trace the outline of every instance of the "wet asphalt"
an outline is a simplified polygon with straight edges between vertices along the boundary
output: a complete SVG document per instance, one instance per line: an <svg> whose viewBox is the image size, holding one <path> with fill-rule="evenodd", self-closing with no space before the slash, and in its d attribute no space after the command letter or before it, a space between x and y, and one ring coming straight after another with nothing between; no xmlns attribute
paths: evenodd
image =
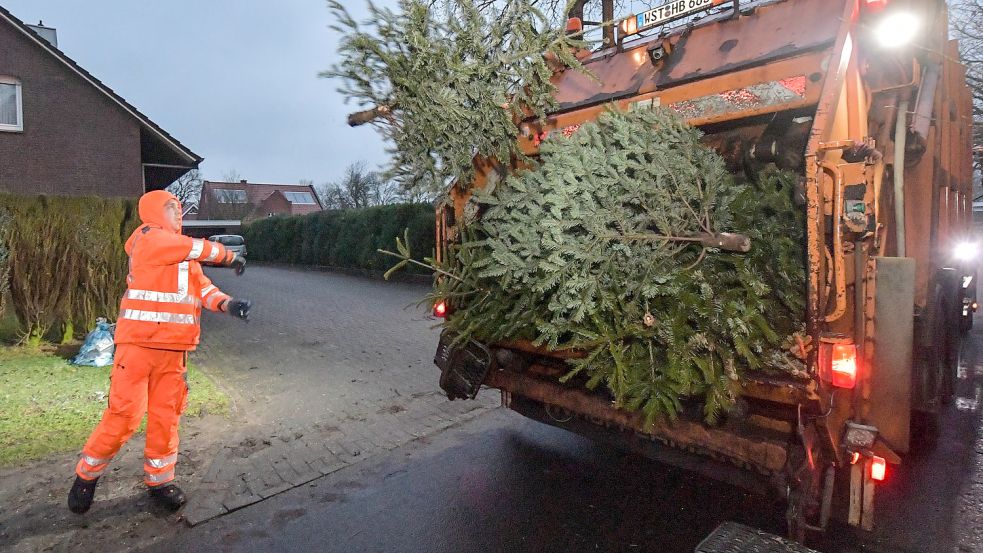
<svg viewBox="0 0 983 553"><path fill-rule="evenodd" d="M637 456L525 418L501 408L432 438L411 444L180 534L176 540L156 545L153 551L194 551L455 552L583 552L602 551L689 552L722 521L736 521L779 534L785 530L783 503ZM979 388L976 380L983 381L983 362L978 357L983 331L972 332L964 350L957 400L947 408L937 445L927 453L909 456L903 466L893 468L877 495L878 528L871 534L835 524L825 535L813 538L810 545L821 552L890 552L983 551L979 537L983 527L983 441L977 440Z"/></svg>

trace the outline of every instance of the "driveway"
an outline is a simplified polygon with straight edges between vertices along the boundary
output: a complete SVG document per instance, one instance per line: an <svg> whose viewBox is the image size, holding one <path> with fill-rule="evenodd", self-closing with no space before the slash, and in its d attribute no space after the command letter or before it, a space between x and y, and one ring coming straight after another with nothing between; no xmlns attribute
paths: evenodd
<svg viewBox="0 0 983 553"><path fill-rule="evenodd" d="M157 511L148 505L141 474L143 437L137 435L124 447L99 485L93 510L81 517L70 514L64 504L72 479L76 452L57 455L30 465L0 471L0 551L124 551L179 537L187 528L259 502L378 455L441 432L498 405L499 395L486 390L475 402L449 402L437 388L438 373L432 362L438 335L427 309L416 305L429 289L425 286L381 281L339 274L269 266L252 266L239 278L227 269L208 269L212 281L229 294L253 300L255 309L248 323L217 313L204 314L201 346L191 359L233 397L233 415L229 418L215 416L183 420L177 479L189 494L189 504L176 515Z"/></svg>

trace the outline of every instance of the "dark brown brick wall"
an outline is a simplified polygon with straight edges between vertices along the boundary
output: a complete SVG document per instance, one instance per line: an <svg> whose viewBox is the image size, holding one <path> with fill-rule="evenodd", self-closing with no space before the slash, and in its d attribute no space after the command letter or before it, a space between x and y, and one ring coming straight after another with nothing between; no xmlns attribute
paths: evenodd
<svg viewBox="0 0 983 553"><path fill-rule="evenodd" d="M0 132L0 191L22 194L78 195L94 195L116 197L136 197L143 193L143 184L139 124L109 98L5 21L0 20L0 75L13 76L22 82L24 130L20 133Z"/></svg>

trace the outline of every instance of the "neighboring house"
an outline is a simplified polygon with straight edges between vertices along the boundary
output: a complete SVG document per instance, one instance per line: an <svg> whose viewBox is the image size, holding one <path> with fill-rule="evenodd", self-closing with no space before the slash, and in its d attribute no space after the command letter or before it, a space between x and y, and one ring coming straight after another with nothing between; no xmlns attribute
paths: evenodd
<svg viewBox="0 0 983 553"><path fill-rule="evenodd" d="M183 145L103 83L85 70L58 48L55 29L26 25L0 6L0 192L78 196L137 197L146 191L164 188L186 172L198 166L203 159Z"/></svg>
<svg viewBox="0 0 983 553"><path fill-rule="evenodd" d="M322 211L323 208L312 186L296 184L266 184L250 183L245 180L235 183L204 181L198 205L198 219L238 219L246 221L277 215L298 215Z"/></svg>
<svg viewBox="0 0 983 553"><path fill-rule="evenodd" d="M197 204L191 204L184 207L182 214L182 220L198 220L198 208Z"/></svg>

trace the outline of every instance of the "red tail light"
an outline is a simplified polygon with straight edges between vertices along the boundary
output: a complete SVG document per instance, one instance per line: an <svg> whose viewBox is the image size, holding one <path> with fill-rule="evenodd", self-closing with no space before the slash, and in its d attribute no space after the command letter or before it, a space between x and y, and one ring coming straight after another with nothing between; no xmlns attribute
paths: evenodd
<svg viewBox="0 0 983 553"><path fill-rule="evenodd" d="M572 17L567 20L566 27L566 32L569 34L578 33L583 30L583 23L581 19L577 17Z"/></svg>
<svg viewBox="0 0 983 553"><path fill-rule="evenodd" d="M873 455L871 463L871 478L875 481L884 481L886 477L886 462L884 458Z"/></svg>
<svg viewBox="0 0 983 553"><path fill-rule="evenodd" d="M862 6L867 10L873 12L879 12L886 8L889 0L862 0Z"/></svg>
<svg viewBox="0 0 983 553"><path fill-rule="evenodd" d="M442 318L446 317L448 309L447 304L445 300L440 300L434 304L433 308L433 312L434 316Z"/></svg>
<svg viewBox="0 0 983 553"><path fill-rule="evenodd" d="M833 386L844 388L854 388L856 384L858 368L857 351L855 344L832 344L831 359L831 380Z"/></svg>

